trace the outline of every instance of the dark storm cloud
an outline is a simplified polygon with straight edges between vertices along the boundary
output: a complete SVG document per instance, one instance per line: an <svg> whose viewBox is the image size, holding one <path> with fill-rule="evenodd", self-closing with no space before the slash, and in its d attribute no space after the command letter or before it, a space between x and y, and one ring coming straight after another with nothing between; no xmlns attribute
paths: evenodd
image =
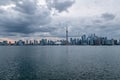
<svg viewBox="0 0 120 80"><path fill-rule="evenodd" d="M50 34L56 30L59 26L51 27L51 25L48 25L51 23L52 19L51 14L52 16L51 11L52 11L51 8L54 8L60 12L65 11L70 7L71 7L74 2L73 0L53 0L53 3L54 4L50 4L47 0L47 2L49 5L48 7L43 6L39 6L37 0L4 0L0 1L0 6L5 6L10 4L14 4L15 6L8 9L7 10L0 8L0 31L5 34L1 34L4 36L5 35L6 37L8 33L8 36L14 35L12 34L17 34L26 36L30 34L39 33L46 33L46 32ZM53 5L55 6L49 6L52 5ZM52 1L52 0L48 0L51 1Z"/></svg>
<svg viewBox="0 0 120 80"><path fill-rule="evenodd" d="M28 34L39 32L51 32L55 30L56 28L43 27L41 28L30 28L32 29L25 27L27 28L21 29L23 28L19 28L9 29L5 31L10 32L19 33L17 32L21 33ZM29 29L29 30L28 31L28 29Z"/></svg>
<svg viewBox="0 0 120 80"><path fill-rule="evenodd" d="M75 0L46 0L47 2L48 7L51 9L53 8L59 11L59 12L66 11L67 11L68 8L72 6L75 2Z"/></svg>
<svg viewBox="0 0 120 80"><path fill-rule="evenodd" d="M104 13L100 15L101 16L97 18L93 20L92 19L93 24L101 24L111 21L113 22L115 20L116 16L116 15L109 13Z"/></svg>
<svg viewBox="0 0 120 80"><path fill-rule="evenodd" d="M37 2L32 0L27 1L29 0L24 0L20 2L17 2L16 5L18 5L14 8L15 10L20 12L24 14L26 13L27 14L34 14L36 11L38 7L37 4Z"/></svg>
<svg viewBox="0 0 120 80"><path fill-rule="evenodd" d="M32 0L24 0L22 1L20 2L22 3L16 2L15 6L16 4L16 7L10 8L12 9L5 11L7 10L2 10L1 8L0 13L0 28L2 28L5 30L2 32L10 33L14 33L27 34L39 32L48 32L52 30L48 28L49 29L47 29L43 27L44 28L39 28L39 26L43 26L50 23L51 22L50 11L49 9L42 7L40 7L38 6L36 1Z"/></svg>
<svg viewBox="0 0 120 80"><path fill-rule="evenodd" d="M104 15L103 13L101 17L106 20L111 20L115 19L115 15L108 13L104 13Z"/></svg>

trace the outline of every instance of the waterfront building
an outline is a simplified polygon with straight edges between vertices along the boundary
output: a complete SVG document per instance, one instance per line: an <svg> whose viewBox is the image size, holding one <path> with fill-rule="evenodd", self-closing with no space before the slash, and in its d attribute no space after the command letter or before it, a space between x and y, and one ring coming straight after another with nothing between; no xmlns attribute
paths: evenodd
<svg viewBox="0 0 120 80"><path fill-rule="evenodd" d="M25 42L21 40L20 39L17 43L17 45L22 46L26 43Z"/></svg>
<svg viewBox="0 0 120 80"><path fill-rule="evenodd" d="M29 43L29 41L27 39L25 44L28 45Z"/></svg>
<svg viewBox="0 0 120 80"><path fill-rule="evenodd" d="M8 40L7 42L6 40L2 42L2 45L8 45Z"/></svg>
<svg viewBox="0 0 120 80"><path fill-rule="evenodd" d="M81 44L83 45L87 45L87 40L86 35L84 35L80 38L82 39Z"/></svg>
<svg viewBox="0 0 120 80"><path fill-rule="evenodd" d="M38 45L38 41L36 40L35 39L33 44L35 45Z"/></svg>
<svg viewBox="0 0 120 80"><path fill-rule="evenodd" d="M113 45L113 41L111 40L106 40L106 45Z"/></svg>
<svg viewBox="0 0 120 80"><path fill-rule="evenodd" d="M55 45L61 45L63 43L60 41L55 41Z"/></svg>
<svg viewBox="0 0 120 80"><path fill-rule="evenodd" d="M47 39L43 39L40 41L40 45L47 45L48 44Z"/></svg>

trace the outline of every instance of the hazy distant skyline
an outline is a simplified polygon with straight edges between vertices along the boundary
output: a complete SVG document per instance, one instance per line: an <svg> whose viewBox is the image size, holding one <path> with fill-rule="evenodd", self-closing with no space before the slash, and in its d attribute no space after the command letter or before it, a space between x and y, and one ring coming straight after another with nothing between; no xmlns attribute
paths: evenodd
<svg viewBox="0 0 120 80"><path fill-rule="evenodd" d="M93 33L97 34L99 36L106 36L116 38L120 38L120 4L119 6L120 0L107 0L109 1L103 0L1 0L0 3L0 38L3 39L5 38L10 39L30 38L34 39L41 37L50 37L61 38L65 37L65 27L68 26L69 28L69 36L79 36L83 34L88 34L86 35Z"/></svg>

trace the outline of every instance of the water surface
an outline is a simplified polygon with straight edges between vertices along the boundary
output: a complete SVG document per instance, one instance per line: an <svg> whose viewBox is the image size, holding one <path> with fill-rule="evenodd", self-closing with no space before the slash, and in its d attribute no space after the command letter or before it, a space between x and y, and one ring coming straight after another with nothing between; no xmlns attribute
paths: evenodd
<svg viewBox="0 0 120 80"><path fill-rule="evenodd" d="M0 80L120 80L120 47L118 46L17 46L0 46Z"/></svg>

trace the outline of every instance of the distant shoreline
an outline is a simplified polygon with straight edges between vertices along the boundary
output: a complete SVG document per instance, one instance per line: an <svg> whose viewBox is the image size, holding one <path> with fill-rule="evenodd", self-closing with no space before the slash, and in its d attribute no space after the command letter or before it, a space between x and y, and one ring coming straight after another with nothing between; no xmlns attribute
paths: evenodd
<svg viewBox="0 0 120 80"><path fill-rule="evenodd" d="M52 47L57 46L83 46L83 47L87 46L85 47L90 46L96 47L94 46L98 47L96 46L100 47L98 46L102 47L100 46L120 46L120 45L21 45L23 46L17 45L0 45L1 47L4 46L2 47L6 46L10 47L11 46L17 46L18 48L18 46L22 47L27 46L25 47L30 46L44 46L42 47L49 46L54 46Z"/></svg>

